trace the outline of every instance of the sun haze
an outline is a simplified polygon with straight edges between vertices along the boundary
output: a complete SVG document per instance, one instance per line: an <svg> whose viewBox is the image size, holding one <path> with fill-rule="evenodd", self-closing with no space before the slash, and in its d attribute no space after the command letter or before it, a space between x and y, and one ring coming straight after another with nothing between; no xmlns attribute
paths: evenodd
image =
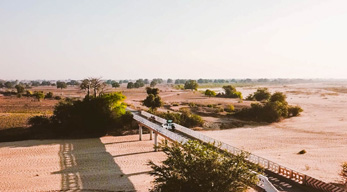
<svg viewBox="0 0 347 192"><path fill-rule="evenodd" d="M0 0L0 79L80 79L90 76L97 76L116 79L131 78L234 78L344 78L347 67L346 47L347 43L346 11L347 1L341 0L324 1L318 0L269 1L161 1L110 1L24 0Z"/></svg>

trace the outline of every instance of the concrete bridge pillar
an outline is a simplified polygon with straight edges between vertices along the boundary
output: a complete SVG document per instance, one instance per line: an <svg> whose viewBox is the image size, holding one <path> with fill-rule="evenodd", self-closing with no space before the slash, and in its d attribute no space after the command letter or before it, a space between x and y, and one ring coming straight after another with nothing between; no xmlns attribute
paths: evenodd
<svg viewBox="0 0 347 192"><path fill-rule="evenodd" d="M139 125L139 140L142 141L142 125Z"/></svg>
<svg viewBox="0 0 347 192"><path fill-rule="evenodd" d="M158 134L156 131L154 134L154 139L155 151L158 151Z"/></svg>
<svg viewBox="0 0 347 192"><path fill-rule="evenodd" d="M152 137L154 136L152 136L153 134L153 130L150 129L149 132L150 130L150 140L154 140L153 139Z"/></svg>

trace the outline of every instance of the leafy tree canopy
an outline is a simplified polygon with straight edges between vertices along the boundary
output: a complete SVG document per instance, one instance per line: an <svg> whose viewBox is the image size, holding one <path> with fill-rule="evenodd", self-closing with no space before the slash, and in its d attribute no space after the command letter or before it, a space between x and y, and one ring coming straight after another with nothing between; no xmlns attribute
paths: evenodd
<svg viewBox="0 0 347 192"><path fill-rule="evenodd" d="M194 80L189 80L185 82L184 89L186 89L197 90L198 86L198 83Z"/></svg>
<svg viewBox="0 0 347 192"><path fill-rule="evenodd" d="M160 148L167 155L167 159L162 162L162 165L157 165L150 160L149 164L153 170L150 174L155 177L154 186L151 190L151 192L190 192L194 191L205 192L236 192L245 191L248 187L256 184L258 180L256 174L251 170L259 171L259 167L246 161L247 154L243 153L235 156L223 151L220 151L210 144L203 144L197 141L189 141L184 144L173 143L169 145L161 142Z"/></svg>

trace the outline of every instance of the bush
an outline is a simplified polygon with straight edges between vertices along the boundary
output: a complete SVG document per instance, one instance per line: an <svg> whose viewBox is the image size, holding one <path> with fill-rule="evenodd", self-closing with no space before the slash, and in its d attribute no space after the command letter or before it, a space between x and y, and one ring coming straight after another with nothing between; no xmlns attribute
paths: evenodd
<svg viewBox="0 0 347 192"><path fill-rule="evenodd" d="M271 93L268 90L268 88L258 88L256 92L254 92L253 96L252 94L247 97L247 100L253 100L260 101L267 100L271 97Z"/></svg>
<svg viewBox="0 0 347 192"><path fill-rule="evenodd" d="M299 154L305 154L306 152L306 150L302 150L297 153Z"/></svg>
<svg viewBox="0 0 347 192"><path fill-rule="evenodd" d="M34 94L35 98L39 101L42 101L40 100L44 99L45 96L43 92L41 91L35 91Z"/></svg>
<svg viewBox="0 0 347 192"><path fill-rule="evenodd" d="M227 108L223 109L228 112L233 112L235 109L234 105L230 104Z"/></svg>
<svg viewBox="0 0 347 192"><path fill-rule="evenodd" d="M233 86L229 85L227 86L223 86L223 88L225 91L225 93L220 93L216 96L221 97L234 98L238 98L242 99L243 97L242 98L242 93L236 90L237 89Z"/></svg>
<svg viewBox="0 0 347 192"><path fill-rule="evenodd" d="M155 177L154 186L150 191L153 192L233 192L245 191L249 186L254 185L258 182L257 175L254 171L259 171L259 167L246 161L247 154L243 153L235 156L223 151L220 151L210 144L203 144L198 141L193 141L191 140L186 143L181 145L177 143L170 145L163 143L159 146L167 156L166 160L162 162L162 165L157 165L150 161L149 164L153 170L150 174Z"/></svg>
<svg viewBox="0 0 347 192"><path fill-rule="evenodd" d="M27 90L25 95L29 97L33 96L33 95L32 91Z"/></svg>
<svg viewBox="0 0 347 192"><path fill-rule="evenodd" d="M209 97L213 97L217 95L216 94L214 91L207 89L204 94Z"/></svg>
<svg viewBox="0 0 347 192"><path fill-rule="evenodd" d="M275 92L265 104L253 103L251 104L251 108L245 108L235 114L235 116L244 119L256 121L261 122L266 122L270 123L279 121L283 118L287 118L291 116L295 116L299 115L300 112L303 111L299 106L293 107L288 105L286 101L286 97L283 93L279 92Z"/></svg>
<svg viewBox="0 0 347 192"><path fill-rule="evenodd" d="M290 117L294 116L298 116L303 110L300 106L289 106L288 109L288 116Z"/></svg>
<svg viewBox="0 0 347 192"><path fill-rule="evenodd" d="M156 115L165 119L172 120L173 120L173 122L190 128L200 126L202 126L204 122L200 116L195 114L191 114L190 112L184 111L181 113L169 113L171 112L163 113L157 112Z"/></svg>
<svg viewBox="0 0 347 192"><path fill-rule="evenodd" d="M45 96L45 98L49 98L47 99L53 98L53 93L52 92L48 92Z"/></svg>
<svg viewBox="0 0 347 192"><path fill-rule="evenodd" d="M60 96L55 96L54 99L57 100L61 100L63 98Z"/></svg>

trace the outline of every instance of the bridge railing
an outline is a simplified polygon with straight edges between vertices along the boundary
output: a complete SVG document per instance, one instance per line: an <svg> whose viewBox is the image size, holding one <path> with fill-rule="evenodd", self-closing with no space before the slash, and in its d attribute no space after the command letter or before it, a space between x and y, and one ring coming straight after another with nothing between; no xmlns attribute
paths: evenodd
<svg viewBox="0 0 347 192"><path fill-rule="evenodd" d="M291 180L299 184L304 185L327 192L347 192L347 191L336 186L332 184L324 182L284 166L269 160L253 154L249 153L247 160L251 162L259 165L263 167L263 168L281 176ZM185 127L178 124L174 123L175 129L194 138L204 142L214 144L222 149L227 151L235 155L239 154L242 152L247 152L235 147L202 134L198 132ZM141 115L149 118L153 117L158 122L162 123L166 123L166 120L160 117L154 115L145 111L141 111Z"/></svg>
<svg viewBox="0 0 347 192"><path fill-rule="evenodd" d="M150 128L154 131L165 137L166 137L171 140L179 142L184 143L188 141L189 140L185 138L170 131L165 129L159 125L155 124L156 123L151 122L144 118L135 114L133 114L133 118L137 121L149 128Z"/></svg>

